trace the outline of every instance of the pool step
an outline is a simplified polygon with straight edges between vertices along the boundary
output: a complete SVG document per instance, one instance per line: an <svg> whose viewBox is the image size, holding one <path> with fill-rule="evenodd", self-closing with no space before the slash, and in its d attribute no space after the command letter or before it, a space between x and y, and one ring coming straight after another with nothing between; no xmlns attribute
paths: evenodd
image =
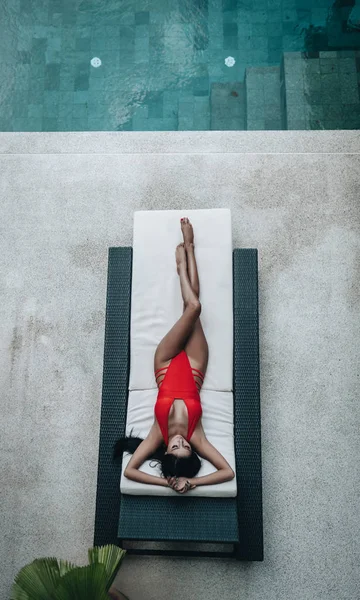
<svg viewBox="0 0 360 600"><path fill-rule="evenodd" d="M333 51L320 51L317 55L307 59L302 52L292 52L284 53L281 66L281 96L283 111L285 118L285 128L292 130L319 129L360 129L360 99L359 95L360 65L356 51L337 52Z"/></svg>
<svg viewBox="0 0 360 600"><path fill-rule="evenodd" d="M359 5L354 1L345 0L341 2L333 2L326 24L326 30L327 40L329 48L336 50L338 48L342 50L351 49L360 47L360 32L358 27L359 11Z"/></svg>
<svg viewBox="0 0 360 600"><path fill-rule="evenodd" d="M236 82L232 83L227 82L225 83L213 83L211 86L210 111L210 130L245 130L245 87L243 82Z"/></svg>
<svg viewBox="0 0 360 600"><path fill-rule="evenodd" d="M285 122L281 109L280 78L280 66L267 66L265 67L252 67L246 68L245 75L246 101L246 126L248 130L279 130L284 128Z"/></svg>

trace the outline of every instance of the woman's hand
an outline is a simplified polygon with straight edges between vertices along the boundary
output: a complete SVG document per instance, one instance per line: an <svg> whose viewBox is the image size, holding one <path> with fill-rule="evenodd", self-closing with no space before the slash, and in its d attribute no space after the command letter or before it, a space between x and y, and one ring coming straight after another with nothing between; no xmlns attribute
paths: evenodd
<svg viewBox="0 0 360 600"><path fill-rule="evenodd" d="M194 489L197 485L191 485L188 479L187 479L183 477L176 478L178 477L169 477L167 478L168 484L169 486L176 491L180 493L185 493L190 490Z"/></svg>

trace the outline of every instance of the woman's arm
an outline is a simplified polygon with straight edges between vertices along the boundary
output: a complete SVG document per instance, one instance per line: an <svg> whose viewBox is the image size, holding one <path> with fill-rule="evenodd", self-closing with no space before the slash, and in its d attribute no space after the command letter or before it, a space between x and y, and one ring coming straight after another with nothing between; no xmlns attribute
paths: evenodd
<svg viewBox="0 0 360 600"><path fill-rule="evenodd" d="M216 484L231 480L236 476L230 465L222 455L207 439L201 423L190 441L199 455L209 461L218 469L217 472L201 477L196 477L188 479L191 485L205 485Z"/></svg>
<svg viewBox="0 0 360 600"><path fill-rule="evenodd" d="M208 475L204 476L191 478L187 478L191 485L199 486L203 485L207 485L216 484L231 480L236 476L230 466L229 469L220 469L217 471Z"/></svg>
<svg viewBox="0 0 360 600"><path fill-rule="evenodd" d="M142 443L138 447L132 456L124 472L126 478L142 483L153 484L168 487L168 481L164 478L152 475L139 471L139 468L144 462L159 446L162 440L161 431L155 419L155 421L148 435Z"/></svg>
<svg viewBox="0 0 360 600"><path fill-rule="evenodd" d="M140 483L152 484L157 485L168 487L167 479L160 477L148 474L138 470L139 469L131 468L127 467L124 474L127 478L136 481Z"/></svg>

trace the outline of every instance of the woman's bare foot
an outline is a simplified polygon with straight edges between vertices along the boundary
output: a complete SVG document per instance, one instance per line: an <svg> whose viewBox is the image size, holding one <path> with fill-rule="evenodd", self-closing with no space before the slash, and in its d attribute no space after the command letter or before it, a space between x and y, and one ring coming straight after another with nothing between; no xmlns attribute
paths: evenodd
<svg viewBox="0 0 360 600"><path fill-rule="evenodd" d="M177 272L180 276L180 269L182 264L184 264L186 269L187 267L187 263L186 252L184 243L181 243L177 245L176 250L176 254Z"/></svg>
<svg viewBox="0 0 360 600"><path fill-rule="evenodd" d="M186 251L187 261L187 267L189 279L192 287L198 298L200 290L199 280L194 250L194 239L193 228L188 218L183 218L181 221L181 228L183 233L184 241L184 246Z"/></svg>
<svg viewBox="0 0 360 600"><path fill-rule="evenodd" d="M192 225L187 217L186 217L181 220L181 230L182 230L185 247L190 245L194 243L194 236L193 229Z"/></svg>

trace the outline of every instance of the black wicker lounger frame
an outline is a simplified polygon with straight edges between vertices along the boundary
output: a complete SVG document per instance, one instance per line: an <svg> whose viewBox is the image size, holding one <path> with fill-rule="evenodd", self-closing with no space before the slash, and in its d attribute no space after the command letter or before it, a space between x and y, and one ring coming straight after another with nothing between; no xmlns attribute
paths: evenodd
<svg viewBox="0 0 360 600"><path fill-rule="evenodd" d="M116 544L123 547L127 541L187 542L191 546L196 543L232 544L230 553L169 551L136 549L128 550L129 553L146 554L230 556L246 561L263 561L262 480L258 310L258 249L233 249L234 370L233 384L234 406L234 435L238 494L236 498L192 497L188 495L172 497L120 494L121 463L112 461L112 452L115 441L125 433L130 363L130 325L131 303L132 247L110 247L109 251L102 398L94 545Z"/></svg>

